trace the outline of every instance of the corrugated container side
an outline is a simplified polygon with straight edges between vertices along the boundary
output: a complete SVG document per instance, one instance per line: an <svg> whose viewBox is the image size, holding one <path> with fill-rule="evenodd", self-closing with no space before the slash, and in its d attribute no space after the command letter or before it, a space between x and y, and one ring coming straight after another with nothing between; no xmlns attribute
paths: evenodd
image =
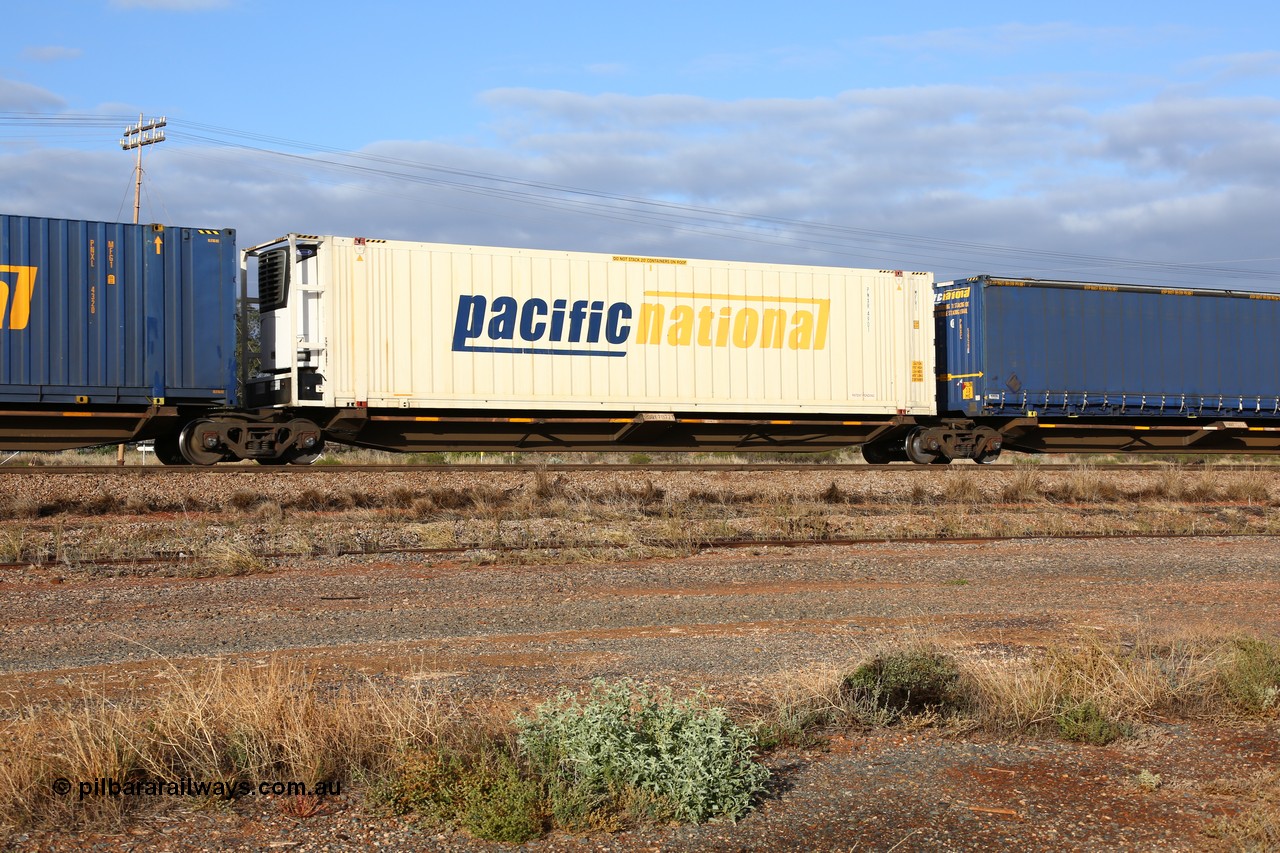
<svg viewBox="0 0 1280 853"><path fill-rule="evenodd" d="M313 260L304 261L294 280L318 281L322 297L324 395L312 405L420 408L486 408L510 414L525 410L570 410L933 414L932 277L920 273L620 256L432 244L368 241L327 237ZM271 324L274 330L302 329L315 316L294 305L296 320ZM291 348L283 339L274 342L280 357Z"/></svg>
<svg viewBox="0 0 1280 853"><path fill-rule="evenodd" d="M1114 416L1242 416L1280 417L1280 336L1280 295L1046 281L979 278L937 285L936 290L941 382L947 410L961 414L1016 414Z"/></svg>
<svg viewBox="0 0 1280 853"><path fill-rule="evenodd" d="M71 403L81 396L96 404L113 403L144 404L162 398L169 402L224 400L234 402L236 369L235 319L238 264L233 231L98 222L0 215L0 401Z"/></svg>

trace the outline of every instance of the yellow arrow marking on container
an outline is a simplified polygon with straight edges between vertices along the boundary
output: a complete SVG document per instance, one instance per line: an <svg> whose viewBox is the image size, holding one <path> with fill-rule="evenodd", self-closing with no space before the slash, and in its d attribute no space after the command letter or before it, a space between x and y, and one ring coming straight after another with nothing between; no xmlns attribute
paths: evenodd
<svg viewBox="0 0 1280 853"><path fill-rule="evenodd" d="M163 242L161 236L156 236L154 240L155 248L155 253L160 256L162 247Z"/></svg>
<svg viewBox="0 0 1280 853"><path fill-rule="evenodd" d="M978 372L979 373L963 374L945 374L939 375L938 379L941 381L948 381L957 379L976 378L984 377L984 373Z"/></svg>

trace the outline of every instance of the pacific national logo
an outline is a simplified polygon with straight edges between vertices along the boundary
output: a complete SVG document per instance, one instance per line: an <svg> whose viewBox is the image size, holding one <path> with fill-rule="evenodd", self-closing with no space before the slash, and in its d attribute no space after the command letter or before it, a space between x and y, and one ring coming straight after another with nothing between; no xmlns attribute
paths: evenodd
<svg viewBox="0 0 1280 853"><path fill-rule="evenodd" d="M0 330L21 330L26 328L29 321L31 303L36 284L37 268L32 266L0 265Z"/></svg>
<svg viewBox="0 0 1280 853"><path fill-rule="evenodd" d="M531 298L523 301L505 295L490 300L482 295L460 295L455 318L452 350L462 352L535 354L579 356L624 357L628 345L754 349L824 350L827 342L831 299L820 298L719 294L676 291L644 291L645 301L636 309L626 301L607 304L603 301Z"/></svg>

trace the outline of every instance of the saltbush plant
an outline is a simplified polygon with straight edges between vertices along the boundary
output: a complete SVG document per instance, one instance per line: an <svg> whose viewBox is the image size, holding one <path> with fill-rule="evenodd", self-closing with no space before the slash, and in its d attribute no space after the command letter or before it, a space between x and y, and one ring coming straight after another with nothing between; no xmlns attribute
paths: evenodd
<svg viewBox="0 0 1280 853"><path fill-rule="evenodd" d="M754 796L763 790L769 772L755 760L753 736L730 720L724 710L690 700L674 701L668 692L652 692L627 680L611 684L597 681L585 698L567 692L538 708L532 717L518 719L518 740L531 765L547 783L550 810L557 823L567 828L611 825L625 816L698 823L716 818L734 820L749 811Z"/></svg>

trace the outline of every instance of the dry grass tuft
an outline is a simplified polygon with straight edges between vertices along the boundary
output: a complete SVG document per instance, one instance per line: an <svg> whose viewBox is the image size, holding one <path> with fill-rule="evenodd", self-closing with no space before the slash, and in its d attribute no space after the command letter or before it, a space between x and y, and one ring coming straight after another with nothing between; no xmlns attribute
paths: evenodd
<svg viewBox="0 0 1280 853"><path fill-rule="evenodd" d="M1206 474L1199 474L1183 485L1180 497L1184 502L1197 503L1212 503L1222 499L1216 478Z"/></svg>
<svg viewBox="0 0 1280 853"><path fill-rule="evenodd" d="M230 543L219 543L210 548L194 566L194 572L199 576L217 575L226 576L240 576L261 573L268 570L268 565L264 560L256 555L245 545Z"/></svg>
<svg viewBox="0 0 1280 853"><path fill-rule="evenodd" d="M1216 784L1214 792L1236 796L1250 804L1239 813L1218 818L1206 832L1209 836L1227 842L1232 850L1249 851L1272 851L1280 849L1280 771L1275 769L1256 773L1246 778L1229 780Z"/></svg>
<svg viewBox="0 0 1280 853"><path fill-rule="evenodd" d="M27 558L26 528L21 525L7 525L0 529L0 562L9 563L17 563Z"/></svg>
<svg viewBox="0 0 1280 853"><path fill-rule="evenodd" d="M966 674L973 708L980 721L995 729L1030 730L1054 725L1067 738L1104 742L1120 735L1125 727L1154 715L1201 713L1263 715L1275 713L1280 692L1280 642L1272 640L1193 636L1165 638L1142 637L1131 639L1090 637L1075 646L1053 648L1027 664L989 663L968 666Z"/></svg>
<svg viewBox="0 0 1280 853"><path fill-rule="evenodd" d="M726 489L692 489L687 496L687 502L726 507L737 505L754 503L758 496L748 493L740 494Z"/></svg>
<svg viewBox="0 0 1280 853"><path fill-rule="evenodd" d="M359 509L375 509L383 506L383 499L376 494L356 489L352 489L347 494L347 505Z"/></svg>
<svg viewBox="0 0 1280 853"><path fill-rule="evenodd" d="M39 710L4 722L0 739L0 824L14 826L117 825L132 811L146 808L147 797L81 797L78 788L61 797L54 792L54 780L164 781L183 779L256 784L262 781L297 780L309 785L388 772L403 750L433 745L455 721L455 711L436 696L417 689L385 689L368 682L356 687L326 687L311 672L275 658L262 667L229 666L219 662L189 675L172 669L169 686L141 701L113 701L91 692L70 711Z"/></svg>
<svg viewBox="0 0 1280 853"><path fill-rule="evenodd" d="M987 502L987 498L982 492L977 479L974 475L961 469L951 469L945 476L940 498L944 504L956 504L973 505Z"/></svg>
<svg viewBox="0 0 1280 853"><path fill-rule="evenodd" d="M820 742L819 732L825 728L847 724L849 720L844 685L845 674L843 670L827 665L783 676L757 715L753 728L758 743L765 749L787 746L806 748Z"/></svg>
<svg viewBox="0 0 1280 853"><path fill-rule="evenodd" d="M1033 467L1019 467L1001 490L1001 500L1008 503L1023 503L1043 499L1044 492L1039 473Z"/></svg>
<svg viewBox="0 0 1280 853"><path fill-rule="evenodd" d="M126 514L135 515L143 515L155 511L152 503L148 498L138 495L130 495L124 502L123 509Z"/></svg>
<svg viewBox="0 0 1280 853"><path fill-rule="evenodd" d="M36 519L42 514L42 507L40 502L26 497L14 497L0 500L0 518L11 519Z"/></svg>
<svg viewBox="0 0 1280 853"><path fill-rule="evenodd" d="M907 503L913 505L925 505L932 502L933 496L929 489L923 483L913 482L909 490L905 493L904 500Z"/></svg>
<svg viewBox="0 0 1280 853"><path fill-rule="evenodd" d="M618 504L648 508L662 504L666 496L666 490L656 485L651 479L646 479L644 486L639 487L617 484L612 484L595 495L583 495L583 501L593 499L605 505Z"/></svg>
<svg viewBox="0 0 1280 853"><path fill-rule="evenodd" d="M568 491L566 485L566 477L558 474L553 479L545 466L539 466L534 473L533 494L537 500L544 502L568 498Z"/></svg>
<svg viewBox="0 0 1280 853"><path fill-rule="evenodd" d="M460 517L463 512L470 511L481 517L491 517L494 513L511 504L513 495L516 490L505 490L482 485L464 489L439 488L427 490L412 503L411 512L420 518L442 515L452 517Z"/></svg>
<svg viewBox="0 0 1280 853"><path fill-rule="evenodd" d="M119 510L123 504L117 496L104 491L80 501L79 510L86 515L105 515Z"/></svg>
<svg viewBox="0 0 1280 853"><path fill-rule="evenodd" d="M290 506L294 508L309 511L317 511L335 508L333 497L313 488L309 488L302 491L290 501Z"/></svg>
<svg viewBox="0 0 1280 853"><path fill-rule="evenodd" d="M387 499L387 504L392 507L402 509L411 508L417 497L416 493L411 489L404 487L396 487L390 493Z"/></svg>
<svg viewBox="0 0 1280 853"><path fill-rule="evenodd" d="M1071 472L1063 481L1050 489L1050 494L1060 499L1078 503L1094 503L1113 502L1122 497L1119 488L1102 472L1087 466L1082 466Z"/></svg>
<svg viewBox="0 0 1280 853"><path fill-rule="evenodd" d="M828 504L842 504L849 503L851 496L844 490L833 480L827 488L819 494L818 499L820 502Z"/></svg>
<svg viewBox="0 0 1280 853"><path fill-rule="evenodd" d="M1225 500L1253 505L1271 505L1273 502L1270 491L1271 479L1262 470L1254 469L1242 472L1234 472L1221 480L1221 496Z"/></svg>
<svg viewBox="0 0 1280 853"><path fill-rule="evenodd" d="M237 490L230 495L227 499L227 505L237 511L244 512L251 510L259 504L264 498L260 493L252 491L242 490Z"/></svg>

